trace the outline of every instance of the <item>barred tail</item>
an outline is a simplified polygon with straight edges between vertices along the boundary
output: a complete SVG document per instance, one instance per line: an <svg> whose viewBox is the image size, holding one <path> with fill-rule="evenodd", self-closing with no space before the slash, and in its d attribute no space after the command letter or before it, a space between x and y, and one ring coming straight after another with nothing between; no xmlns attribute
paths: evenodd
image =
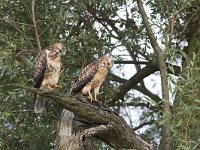
<svg viewBox="0 0 200 150"><path fill-rule="evenodd" d="M42 113L46 111L45 106L45 99L39 95L36 95L36 96L35 100L36 98L35 102L34 111L36 113Z"/></svg>

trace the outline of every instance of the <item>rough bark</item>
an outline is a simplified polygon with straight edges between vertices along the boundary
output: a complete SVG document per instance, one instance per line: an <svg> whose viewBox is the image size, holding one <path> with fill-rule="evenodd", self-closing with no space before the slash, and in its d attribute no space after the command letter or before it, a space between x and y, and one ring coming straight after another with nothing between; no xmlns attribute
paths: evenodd
<svg viewBox="0 0 200 150"><path fill-rule="evenodd" d="M76 142L77 143L73 142L77 140L74 139L73 141L72 133L72 127L74 115L73 113L64 109L61 114L60 117L58 124L57 134L56 141L56 150L65 150L67 146L68 150L78 149L79 148L79 144L80 143Z"/></svg>
<svg viewBox="0 0 200 150"><path fill-rule="evenodd" d="M17 86L41 95L44 97L48 98L55 101L56 102L64 108L74 113L74 115L84 119L84 123L91 125L93 127L97 127L103 125L105 125L108 129L112 125L112 129L106 130L109 132L100 132L94 135L111 146L117 149L124 148L129 149L148 150L152 149L152 146L147 143L134 133L132 128L128 125L124 119L109 109L99 104L92 103L88 102L88 100L83 97L75 97L64 95L54 91L48 92L42 92L39 90L34 89L24 85L15 85ZM85 136L85 133L84 131L80 133L81 138ZM80 121L83 122L83 120Z"/></svg>
<svg viewBox="0 0 200 150"><path fill-rule="evenodd" d="M83 130L85 129L81 126L84 124L76 120L76 118L72 112L65 109L64 108L61 114L58 123L57 135L56 140L56 150L97 150L97 149L94 144L93 146L92 140L90 134L87 134L90 132L85 132L88 130ZM84 133L82 136L82 132L84 131ZM92 130L89 131L92 132Z"/></svg>

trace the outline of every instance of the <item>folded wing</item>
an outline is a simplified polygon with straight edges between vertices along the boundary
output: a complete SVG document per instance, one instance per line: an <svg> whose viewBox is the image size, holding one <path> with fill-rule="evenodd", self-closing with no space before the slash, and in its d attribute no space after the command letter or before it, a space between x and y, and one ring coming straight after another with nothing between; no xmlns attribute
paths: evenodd
<svg viewBox="0 0 200 150"><path fill-rule="evenodd" d="M81 70L81 72L78 78L72 86L70 93L73 95L74 94L78 93L86 84L92 80L97 71L99 67L99 60L97 60L89 64Z"/></svg>

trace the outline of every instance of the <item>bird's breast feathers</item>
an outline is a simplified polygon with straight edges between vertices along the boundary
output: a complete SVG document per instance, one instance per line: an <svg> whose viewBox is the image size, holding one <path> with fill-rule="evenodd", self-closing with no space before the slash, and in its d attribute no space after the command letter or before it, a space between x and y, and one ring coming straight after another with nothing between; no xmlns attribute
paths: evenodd
<svg viewBox="0 0 200 150"><path fill-rule="evenodd" d="M95 75L94 76L92 86L92 88L95 88L101 85L105 79L108 73L108 69L104 67L100 67L97 71Z"/></svg>
<svg viewBox="0 0 200 150"><path fill-rule="evenodd" d="M42 85L45 86L47 85L54 86L58 83L60 72L62 63L61 65L61 63L60 58L58 58L52 59L49 51L47 51L47 70L46 68L44 79Z"/></svg>

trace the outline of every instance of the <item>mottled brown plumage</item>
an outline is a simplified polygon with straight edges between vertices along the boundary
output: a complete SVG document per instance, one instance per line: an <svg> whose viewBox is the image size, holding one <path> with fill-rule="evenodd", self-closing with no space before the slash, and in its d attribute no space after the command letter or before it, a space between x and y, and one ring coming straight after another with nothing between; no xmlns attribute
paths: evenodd
<svg viewBox="0 0 200 150"><path fill-rule="evenodd" d="M34 87L37 88L47 91L51 90L56 87L58 87L59 73L60 75L61 65L61 56L65 54L66 50L64 45L60 43L56 43L48 47L41 51L37 58L34 73ZM39 95L35 95L35 104L34 109L35 113L42 113L44 110L45 112L45 102L44 98Z"/></svg>
<svg viewBox="0 0 200 150"><path fill-rule="evenodd" d="M89 64L81 70L81 73L80 73L78 78L72 86L71 93L73 95L81 91L81 92L83 95L87 95L88 94L91 101L97 101L97 94L99 94L99 90L109 71L112 67L113 66L113 62L111 57L107 55L103 55L103 56L93 62ZM92 96L91 91L92 90L94 90L94 97Z"/></svg>

